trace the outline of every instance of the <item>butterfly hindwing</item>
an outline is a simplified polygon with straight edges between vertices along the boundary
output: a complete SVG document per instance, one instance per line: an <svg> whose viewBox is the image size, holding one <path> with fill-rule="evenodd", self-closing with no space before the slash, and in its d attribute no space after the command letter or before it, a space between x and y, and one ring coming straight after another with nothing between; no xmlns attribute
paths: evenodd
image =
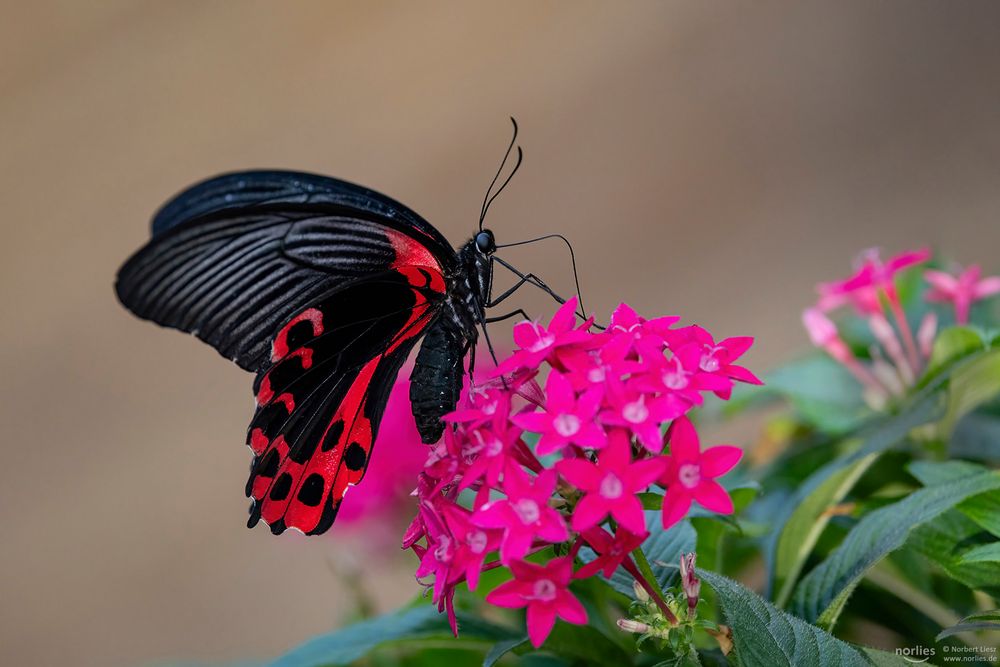
<svg viewBox="0 0 1000 667"><path fill-rule="evenodd" d="M261 372L255 385L258 408L248 431L248 443L255 455L246 494L253 498L250 525L262 517L276 534L291 526L308 534L322 533L331 525L348 486L359 483L370 459L372 445L394 378L410 350L436 314L442 298L439 282L425 270L416 272L396 271L347 284L290 319L274 338L271 366Z"/></svg>

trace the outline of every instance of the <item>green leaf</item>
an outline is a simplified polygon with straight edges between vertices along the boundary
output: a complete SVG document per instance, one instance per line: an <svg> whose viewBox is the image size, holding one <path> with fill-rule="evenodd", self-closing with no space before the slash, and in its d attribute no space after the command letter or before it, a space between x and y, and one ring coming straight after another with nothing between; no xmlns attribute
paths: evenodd
<svg viewBox="0 0 1000 667"><path fill-rule="evenodd" d="M965 461L949 461L941 462L917 461L908 465L908 471L924 485L928 486L962 478L966 476L986 472L990 469ZM980 494L963 502L956 508L982 528L995 536L1000 538L1000 491Z"/></svg>
<svg viewBox="0 0 1000 667"><path fill-rule="evenodd" d="M992 562L963 562L964 552L973 546L977 545L984 533L981 527L957 510L951 510L913 531L907 542L907 546L939 565L950 578L970 588L982 590L995 594L1000 590L1000 563Z"/></svg>
<svg viewBox="0 0 1000 667"><path fill-rule="evenodd" d="M877 454L872 453L832 473L807 496L797 503L780 536L775 553L775 582L779 586L775 601L780 606L784 606L790 596L797 578L808 557L831 517L825 511L842 500L858 480L877 458Z"/></svg>
<svg viewBox="0 0 1000 667"><path fill-rule="evenodd" d="M646 511L646 525L650 535L640 546L648 561L661 561L671 563L678 563L681 554L695 551L697 536L690 522L686 520L679 523L667 530L663 529L660 511ZM608 582L614 589L634 600L633 577L619 567ZM672 584L677 571L666 568L654 568L656 579L662 589ZM585 563L596 559L596 554L590 549L585 547L579 551L579 556Z"/></svg>
<svg viewBox="0 0 1000 667"><path fill-rule="evenodd" d="M951 627L945 629L937 635L936 640L939 641L947 637L964 632L988 630L996 631L1000 631L1000 609L982 612L971 615L963 619L957 624Z"/></svg>
<svg viewBox="0 0 1000 667"><path fill-rule="evenodd" d="M910 667L915 663L897 654L866 647L859 647L862 652L868 657L871 663L877 667ZM923 667L934 667L934 664L927 662L918 663Z"/></svg>
<svg viewBox="0 0 1000 667"><path fill-rule="evenodd" d="M449 639L454 641L445 615L438 612L435 607L425 605L407 609L350 625L335 632L317 637L296 648L273 662L271 667L332 667L350 664L366 655L377 647L396 642L404 641ZM511 639L515 633L510 629L490 623L474 616L459 615L460 638L464 642L494 642Z"/></svg>
<svg viewBox="0 0 1000 667"><path fill-rule="evenodd" d="M717 573L699 569L698 574L717 594L728 624L732 628L736 654L742 667L798 667L806 664L812 667L861 667L870 665L871 661L857 648L795 617L781 611L758 595L732 580Z"/></svg>
<svg viewBox="0 0 1000 667"><path fill-rule="evenodd" d="M824 514L828 508L842 501L857 480L874 461L877 455L904 440L913 429L933 421L943 413L943 400L937 383L918 394L901 414L877 420L860 435L861 443L853 451L826 464L809 476L780 508L774 520L774 531L765 546L765 557L769 565L769 591L779 591L775 597L779 606L784 606L805 561L829 520Z"/></svg>
<svg viewBox="0 0 1000 667"><path fill-rule="evenodd" d="M584 661L590 664L605 665L632 665L632 659L623 649L597 630L589 626L583 626L557 622L549 636L538 650L576 661ZM483 663L483 667L492 667L505 655L512 652L519 655L535 650L524 636L496 643L490 650Z"/></svg>
<svg viewBox="0 0 1000 667"><path fill-rule="evenodd" d="M492 667L503 657L510 652L521 647L529 646L529 640L525 637L517 637L519 638L510 639L499 642L492 647L487 654L483 663L483 667Z"/></svg>
<svg viewBox="0 0 1000 667"><path fill-rule="evenodd" d="M956 424L961 418L1000 393L1000 349L994 349L987 352L975 355L955 364L954 370L950 373L947 410L939 427L940 434L950 435Z"/></svg>
<svg viewBox="0 0 1000 667"><path fill-rule="evenodd" d="M1000 416L992 412L977 411L966 415L957 422L950 438L949 447L950 455L954 457L979 459L995 463L1000 461Z"/></svg>
<svg viewBox="0 0 1000 667"><path fill-rule="evenodd" d="M861 398L861 387L846 369L825 354L817 353L779 368L768 375L765 386L767 391L777 393L787 398L808 422L827 432L842 433L860 425L871 413Z"/></svg>
<svg viewBox="0 0 1000 667"><path fill-rule="evenodd" d="M986 347L986 342L978 329L964 326L953 326L940 331L935 338L930 359L925 374L929 376L938 372L949 364L961 358L969 355Z"/></svg>
<svg viewBox="0 0 1000 667"><path fill-rule="evenodd" d="M918 490L902 500L874 511L862 518L830 556L801 580L793 599L793 608L796 614L807 620L828 628L834 625L847 600L868 569L892 551L900 547L914 528L933 519L962 501L977 494L1000 488L1000 476L988 473L983 473Z"/></svg>
<svg viewBox="0 0 1000 667"><path fill-rule="evenodd" d="M961 555L959 563L988 562L1000 563L1000 542L995 542L972 548Z"/></svg>

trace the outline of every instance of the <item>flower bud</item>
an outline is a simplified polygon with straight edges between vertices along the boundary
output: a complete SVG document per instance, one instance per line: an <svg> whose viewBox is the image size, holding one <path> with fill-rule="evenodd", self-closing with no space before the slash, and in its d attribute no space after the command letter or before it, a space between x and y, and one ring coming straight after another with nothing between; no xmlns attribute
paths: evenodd
<svg viewBox="0 0 1000 667"><path fill-rule="evenodd" d="M633 581L633 589L636 600L642 603L646 603L651 599L647 591L642 587L638 581Z"/></svg>
<svg viewBox="0 0 1000 667"><path fill-rule="evenodd" d="M695 574L695 567L696 553L689 553L681 556L680 561L680 566L681 582L683 590L687 598L688 610L689 616L693 616L699 599L700 589L700 581Z"/></svg>
<svg viewBox="0 0 1000 667"><path fill-rule="evenodd" d="M649 632L651 628L646 624L630 619L619 619L617 622L618 627L624 631L637 634L641 634Z"/></svg>

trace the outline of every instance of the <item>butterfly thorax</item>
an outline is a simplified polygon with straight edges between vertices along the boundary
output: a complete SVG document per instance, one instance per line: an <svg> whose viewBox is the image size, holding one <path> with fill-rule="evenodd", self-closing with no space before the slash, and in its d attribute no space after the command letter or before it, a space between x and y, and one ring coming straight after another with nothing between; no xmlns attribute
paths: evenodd
<svg viewBox="0 0 1000 667"><path fill-rule="evenodd" d="M492 281L491 251L484 251L477 243L478 235L456 250L456 269L446 277L449 287L445 303L435 322L430 325L419 351L411 377L410 396L415 420L423 442L434 443L441 437L444 427L441 417L454 409L460 396L465 369L463 363L468 351L474 350L478 337L478 327L483 321Z"/></svg>

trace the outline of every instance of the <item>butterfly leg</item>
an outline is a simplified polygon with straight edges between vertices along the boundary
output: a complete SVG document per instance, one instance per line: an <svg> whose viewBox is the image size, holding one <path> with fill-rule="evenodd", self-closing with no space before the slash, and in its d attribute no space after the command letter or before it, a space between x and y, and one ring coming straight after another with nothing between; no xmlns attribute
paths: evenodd
<svg viewBox="0 0 1000 667"><path fill-rule="evenodd" d="M543 290L559 303L564 304L566 300L557 294L546 284L540 279L532 274L527 274L523 273L507 262L496 256L492 256L491 259L509 270L521 279L515 286L493 301L490 305L494 305L508 296L516 289L525 283L533 285ZM579 311L576 314L583 319L586 319L586 315ZM601 330L605 327L599 325L594 325Z"/></svg>
<svg viewBox="0 0 1000 667"><path fill-rule="evenodd" d="M517 315L521 315L526 320L531 320L530 316L522 309L518 309L504 315L486 318L483 321L484 324L489 323L493 323L503 321L511 318Z"/></svg>

